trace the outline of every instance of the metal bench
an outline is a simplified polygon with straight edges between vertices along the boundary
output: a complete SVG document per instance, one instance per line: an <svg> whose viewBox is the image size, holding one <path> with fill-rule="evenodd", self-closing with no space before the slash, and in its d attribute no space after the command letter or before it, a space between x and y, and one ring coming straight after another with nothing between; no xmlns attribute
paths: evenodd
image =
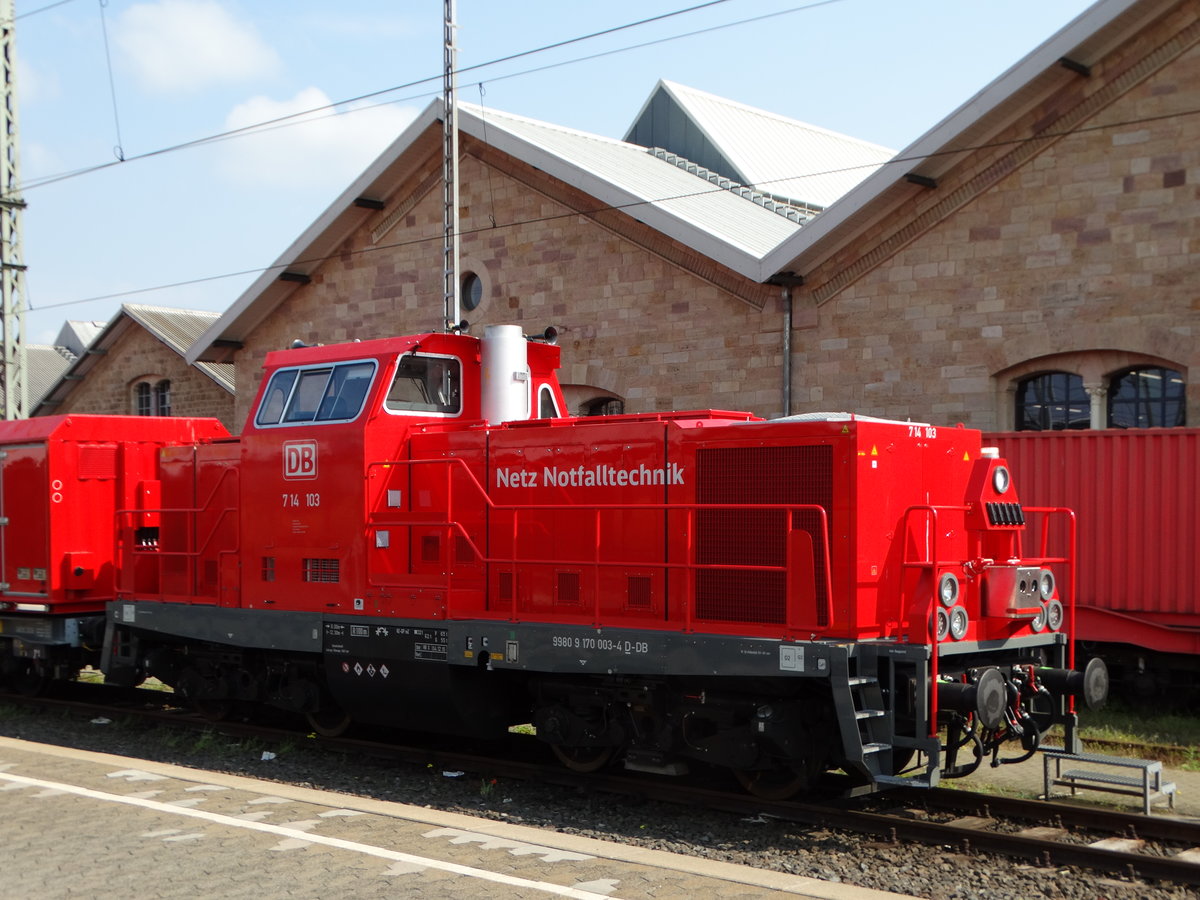
<svg viewBox="0 0 1200 900"><path fill-rule="evenodd" d="M1090 754L1076 754L1051 749L1043 751L1045 800L1052 799L1051 789L1055 786L1069 786L1073 797L1080 788L1143 798L1144 813L1150 815L1152 803L1165 799L1173 810L1176 785L1172 782L1164 782L1162 762L1157 761ZM1070 764L1086 764L1126 770L1140 770L1138 774L1122 774L1097 768L1073 768L1063 771L1062 766L1064 761Z"/></svg>

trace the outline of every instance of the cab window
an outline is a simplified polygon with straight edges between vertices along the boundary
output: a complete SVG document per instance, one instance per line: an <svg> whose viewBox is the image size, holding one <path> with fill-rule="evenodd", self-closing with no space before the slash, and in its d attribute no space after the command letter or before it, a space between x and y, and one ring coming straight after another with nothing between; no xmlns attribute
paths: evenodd
<svg viewBox="0 0 1200 900"><path fill-rule="evenodd" d="M560 416L556 403L553 392L549 385L542 385L539 390L538 397L538 418L556 418Z"/></svg>
<svg viewBox="0 0 1200 900"><path fill-rule="evenodd" d="M443 415L458 415L461 411L461 366L458 358L409 354L401 358L384 404L386 411L402 413L415 412Z"/></svg>
<svg viewBox="0 0 1200 900"><path fill-rule="evenodd" d="M284 425L320 422L350 421L361 413L376 367L373 361L356 362L277 371L272 377L264 394L254 423L260 426Z"/></svg>

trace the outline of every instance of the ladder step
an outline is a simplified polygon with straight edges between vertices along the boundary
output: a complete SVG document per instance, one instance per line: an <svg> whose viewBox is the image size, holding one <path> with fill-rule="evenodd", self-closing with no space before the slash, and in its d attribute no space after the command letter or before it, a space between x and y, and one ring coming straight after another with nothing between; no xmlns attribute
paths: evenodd
<svg viewBox="0 0 1200 900"><path fill-rule="evenodd" d="M882 717L886 715L886 711L879 709L867 709L855 711L856 719L860 720L865 719Z"/></svg>
<svg viewBox="0 0 1200 900"><path fill-rule="evenodd" d="M873 676L861 675L859 676L852 676L847 680L850 687L874 684L878 684L878 678Z"/></svg>
<svg viewBox="0 0 1200 900"><path fill-rule="evenodd" d="M891 749L892 745L887 743L878 742L863 743L863 749L864 755L868 754L881 752L885 750Z"/></svg>

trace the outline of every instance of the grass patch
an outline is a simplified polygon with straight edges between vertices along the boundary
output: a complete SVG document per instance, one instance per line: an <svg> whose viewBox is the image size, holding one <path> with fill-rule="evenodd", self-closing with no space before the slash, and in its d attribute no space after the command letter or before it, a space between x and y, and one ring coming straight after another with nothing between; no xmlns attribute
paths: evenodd
<svg viewBox="0 0 1200 900"><path fill-rule="evenodd" d="M1196 750L1200 742L1200 716L1140 710L1118 701L1097 712L1085 710L1081 712L1079 733L1086 752L1160 760L1166 765L1192 771L1200 771L1200 753ZM1056 727L1046 736L1045 743L1053 743L1062 741L1062 728Z"/></svg>

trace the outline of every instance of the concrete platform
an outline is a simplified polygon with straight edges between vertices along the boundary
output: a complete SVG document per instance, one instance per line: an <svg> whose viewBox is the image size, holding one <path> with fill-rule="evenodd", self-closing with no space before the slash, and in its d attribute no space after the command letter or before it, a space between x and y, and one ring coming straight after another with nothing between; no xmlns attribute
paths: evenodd
<svg viewBox="0 0 1200 900"><path fill-rule="evenodd" d="M900 895L644 849L411 806L0 737L0 850L5 858L2 894L9 897L65 898L107 896L150 898L378 898L497 898L564 897L591 900L610 898L746 898L786 895L827 900L896 900Z"/></svg>

